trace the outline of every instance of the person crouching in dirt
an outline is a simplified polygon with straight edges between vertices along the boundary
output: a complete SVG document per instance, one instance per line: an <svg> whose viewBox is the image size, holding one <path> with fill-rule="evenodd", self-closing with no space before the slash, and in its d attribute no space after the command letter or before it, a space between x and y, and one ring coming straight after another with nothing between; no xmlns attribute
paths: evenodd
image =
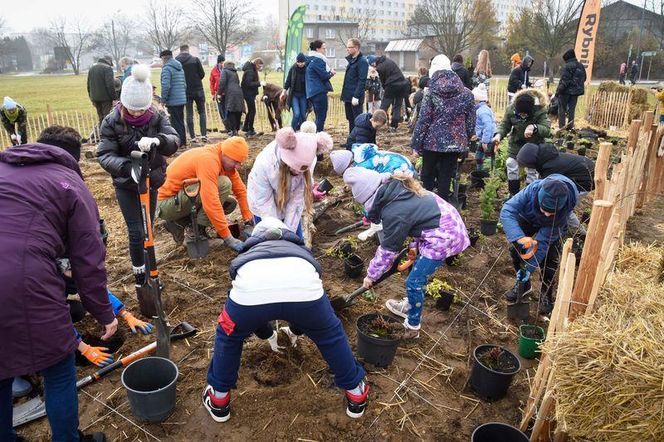
<svg viewBox="0 0 664 442"><path fill-rule="evenodd" d="M18 145L28 143L27 134L27 113L26 109L11 98L6 96L4 98L2 107L0 107L0 121L10 137L12 145Z"/></svg>
<svg viewBox="0 0 664 442"><path fill-rule="evenodd" d="M379 109L371 113L368 112L358 115L354 122L354 126L347 139L345 147L349 150L356 144L369 143L376 144L376 139L377 131L386 127L387 121L387 115L385 111Z"/></svg>
<svg viewBox="0 0 664 442"><path fill-rule="evenodd" d="M235 136L213 146L190 149L173 160L166 170L166 181L159 190L157 216L166 221L166 228L172 235L176 243L181 244L185 239L193 236L193 228L190 224L191 200L186 196L183 182L188 179L199 179L200 192L196 199L196 203L198 211L197 220L199 231L205 232L207 227L213 226L226 245L238 253L242 248L243 242L232 236L225 215L231 214L238 204L245 224L254 224L247 198L247 190L237 170L248 157L248 146L244 138ZM188 232L185 236L185 226Z"/></svg>
<svg viewBox="0 0 664 442"><path fill-rule="evenodd" d="M408 237L412 237L419 254L406 281L406 297L401 300L387 300L386 307L394 314L404 318L405 339L418 338L421 325L422 310L424 301L424 288L429 278L444 262L447 257L457 255L464 251L470 244L466 228L461 217L455 208L438 196L424 189L414 178L398 174L391 176L359 167L346 169L343 176L344 181L351 186L353 196L356 201L363 204L371 222L383 224L382 239L374 257L371 261L363 284L365 288L370 288L393 264Z"/></svg>
<svg viewBox="0 0 664 442"><path fill-rule="evenodd" d="M507 302L515 302L518 295L519 281L526 283L522 296L527 295L532 291L530 277L537 267L541 268L542 280L539 302L539 313L548 314L553 310L553 281L558 267L561 250L561 239L567 231L569 215L576 205L578 198L577 187L571 179L559 174L553 174L544 179L535 181L505 203L500 214L500 219L508 241L511 245L510 252L517 278L514 288L506 293ZM537 240L538 248L533 257L525 261L519 256L533 247L533 240Z"/></svg>
<svg viewBox="0 0 664 442"><path fill-rule="evenodd" d="M493 139L494 144L498 145L503 138L509 135L508 157L506 164L508 183L508 189L511 196L516 195L520 189L519 165L516 159L520 149L527 143L539 144L544 142L545 138L549 137L551 132L551 124L547 115L548 101L547 96L542 92L536 89L526 89L516 93L511 104L506 108L504 116ZM537 173L535 169L527 168L526 184L530 184L537 179Z"/></svg>
<svg viewBox="0 0 664 442"><path fill-rule="evenodd" d="M97 157L101 167L111 174L118 204L126 222L129 240L129 250L136 287L141 287L145 281L145 264L143 244L143 230L141 210L137 185L131 177L132 162L130 157L131 151L149 152L155 146L156 152L150 165L150 219L154 221L154 212L156 208L157 190L164 182L166 165L165 156L173 155L181 144L177 134L166 117L152 106L152 86L149 80L150 69L144 65L138 64L133 66L131 76L124 82L119 103L104 119L101 125L101 141L97 147Z"/></svg>
<svg viewBox="0 0 664 442"><path fill-rule="evenodd" d="M320 265L298 237L282 222L274 218L267 217L257 224L242 253L232 261L229 267L232 287L218 320L214 352L209 366L207 378L208 385L203 392L202 399L205 407L216 422L226 422L230 417L231 389L236 387L243 343L252 333L269 336L273 333L270 321L285 320L309 337L316 345L335 376L335 385L345 390L348 417L358 418L363 415L368 400L369 386L363 382L366 372L354 357L342 324L335 314L322 286Z"/></svg>
<svg viewBox="0 0 664 442"><path fill-rule="evenodd" d="M64 282L55 264L57 258L68 252L82 304L104 328L103 341L116 333L118 324L108 300L104 248L99 230L99 217L96 203L85 184L78 163L80 157L81 137L72 127L51 126L44 130L35 144L22 145L0 152L0 229L3 233L0 240L0 278L3 288L0 292L0 334L2 342L0 346L0 441L15 441L16 437L12 422L12 406L11 385L14 377L38 372L43 376L47 415L54 441L88 440L79 432L78 399L76 384L75 353L77 345L67 304L63 296ZM102 433L95 433L95 440L105 440Z"/></svg>
<svg viewBox="0 0 664 442"><path fill-rule="evenodd" d="M296 133L291 127L278 130L274 141L267 145L257 157L250 172L247 185L249 206L257 223L264 217L273 217L282 221L302 239L303 233L301 221L304 212L313 213L312 172L315 166L317 153L328 151L332 146L332 138L325 131L316 134L301 132Z"/></svg>

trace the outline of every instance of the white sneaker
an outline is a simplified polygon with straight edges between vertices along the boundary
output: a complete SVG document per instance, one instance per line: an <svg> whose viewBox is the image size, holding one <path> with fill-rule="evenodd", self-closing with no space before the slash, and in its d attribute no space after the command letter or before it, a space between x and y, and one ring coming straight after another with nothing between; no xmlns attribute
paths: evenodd
<svg viewBox="0 0 664 442"><path fill-rule="evenodd" d="M281 346L278 345L278 335L276 329L271 336L267 340L273 352L280 353L282 349L285 349L285 347Z"/></svg>
<svg viewBox="0 0 664 442"><path fill-rule="evenodd" d="M385 305L388 310L394 314L403 318L407 318L411 306L410 305L407 298L403 298L401 301L395 300L390 300L386 301Z"/></svg>
<svg viewBox="0 0 664 442"><path fill-rule="evenodd" d="M298 335L295 334L291 331L289 326L284 326L286 327L280 327L279 330L283 331L288 337L290 341L292 347L297 347L297 343Z"/></svg>

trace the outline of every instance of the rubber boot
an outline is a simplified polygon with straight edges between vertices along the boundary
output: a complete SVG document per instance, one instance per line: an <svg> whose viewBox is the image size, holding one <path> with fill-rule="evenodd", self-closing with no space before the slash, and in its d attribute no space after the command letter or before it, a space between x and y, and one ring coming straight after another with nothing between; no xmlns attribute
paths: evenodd
<svg viewBox="0 0 664 442"><path fill-rule="evenodd" d="M518 193L520 189L520 180L508 180L508 189L510 196L511 197L512 197Z"/></svg>

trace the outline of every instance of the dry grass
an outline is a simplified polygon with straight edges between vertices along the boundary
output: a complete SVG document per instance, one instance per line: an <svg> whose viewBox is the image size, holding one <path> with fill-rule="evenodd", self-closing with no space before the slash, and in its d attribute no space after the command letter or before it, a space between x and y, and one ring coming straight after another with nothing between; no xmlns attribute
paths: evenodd
<svg viewBox="0 0 664 442"><path fill-rule="evenodd" d="M567 330L546 343L545 351L551 356L555 367L556 412L558 422L571 437L599 441L625 441L664 440L664 287L657 279L663 247L631 245L623 249L617 261L617 270L610 278L600 295L599 306L593 314L579 318Z"/></svg>

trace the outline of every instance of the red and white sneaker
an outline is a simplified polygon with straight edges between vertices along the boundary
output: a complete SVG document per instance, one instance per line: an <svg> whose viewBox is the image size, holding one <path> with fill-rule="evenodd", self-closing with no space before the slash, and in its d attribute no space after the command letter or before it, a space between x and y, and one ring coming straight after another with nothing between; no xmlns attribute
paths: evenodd
<svg viewBox="0 0 664 442"><path fill-rule="evenodd" d="M214 388L208 384L203 393L202 398L203 404L215 421L221 423L228 421L230 418L230 399L231 395L230 390L221 403L214 396Z"/></svg>
<svg viewBox="0 0 664 442"><path fill-rule="evenodd" d="M358 418L362 417L366 408L368 397L369 391L370 389L368 384L364 384L364 390L362 394L358 395L354 394L347 390L345 392L347 405L346 409L346 413L349 417L354 418Z"/></svg>

